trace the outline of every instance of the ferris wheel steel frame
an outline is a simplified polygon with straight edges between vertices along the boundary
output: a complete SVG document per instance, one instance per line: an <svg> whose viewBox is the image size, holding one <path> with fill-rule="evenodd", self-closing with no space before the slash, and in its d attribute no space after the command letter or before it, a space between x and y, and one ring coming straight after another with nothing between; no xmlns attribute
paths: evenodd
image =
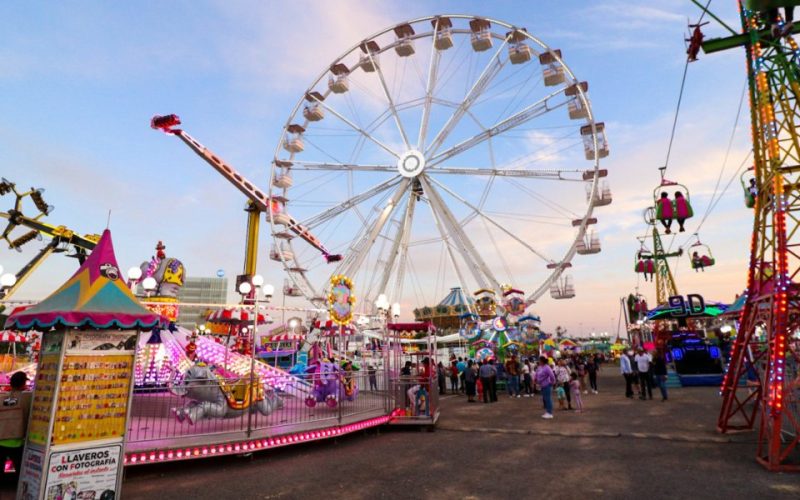
<svg viewBox="0 0 800 500"><path fill-rule="evenodd" d="M277 191L287 199L286 190L273 185L279 163L290 163L288 170L370 172L396 173L398 169L391 165L357 164L333 162L305 161L296 158L296 152L290 152L288 159L280 159L284 143L290 135L289 128L295 123L306 129L311 122L299 112L306 102L315 104L360 135L361 140L370 142L394 158L400 159L402 154L372 135L370 131L391 119L396 125L406 151L416 151L428 158L425 168L444 175L471 175L516 178L539 178L544 180L590 182L585 214L572 222L579 232L561 258L549 259L526 242L526 247L545 260L552 271L527 298L529 304L541 297L571 264L579 242L586 237L588 225L597 222L592 216L599 191L600 179L606 175L600 168L600 147L598 129L584 83L578 80L556 51L520 27L496 19L460 14L421 17L400 23L377 32L350 47L319 74L304 92L290 113L274 152L269 190L271 196ZM548 101L564 92L573 85L577 92L575 97L585 109L586 117L576 122L576 128L590 127L594 156L591 168L526 170L506 168L459 168L441 164L466 150L554 109L548 106ZM470 115L470 106L478 100L504 63L499 59L512 37L518 35L535 45L533 55L549 52L564 71L565 82L545 97L488 127L479 126L483 131L440 152L452 131L464 117ZM346 274L357 269L384 228L392 219L404 196L408 198L402 224L395 235L390 260L379 281L381 294L389 283L396 260L400 256L395 293L401 287L410 241L410 222L417 208L411 179L396 175L384 182L359 193L303 222L310 230L330 220L358 204L376 196L391 193L391 197L370 224L366 225L346 251L333 274ZM442 52L434 46L441 20L483 20L510 31L504 36L490 29L491 38L502 42L460 103L449 102L434 95ZM335 67L361 48L378 79L387 108L368 125L360 126L325 100L333 91L326 86L324 92L316 93ZM461 228L458 220L443 201L438 188L455 194L426 173L416 177L424 187L437 229L461 286L466 290L462 273L455 264L457 253L466 263L476 282L499 291L500 284ZM424 96L404 103L395 102L377 56L390 51L405 40L425 40L431 38L431 47ZM310 281L305 270L278 251L279 260L291 281L307 299L319 307L324 301L325 291ZM369 43L404 25L417 25L428 22L432 28L381 46L375 51L369 49ZM456 110L426 146L432 104L446 105ZM417 143L412 144L399 113L406 109L422 105ZM476 216L499 228L507 235L512 233L474 205L455 195L460 202L471 208ZM285 228L275 221L276 214L267 212L273 236L285 234ZM472 35L472 30L452 26L452 35ZM297 254L289 238L284 240L294 258ZM348 73L360 67L361 63L348 69Z"/></svg>

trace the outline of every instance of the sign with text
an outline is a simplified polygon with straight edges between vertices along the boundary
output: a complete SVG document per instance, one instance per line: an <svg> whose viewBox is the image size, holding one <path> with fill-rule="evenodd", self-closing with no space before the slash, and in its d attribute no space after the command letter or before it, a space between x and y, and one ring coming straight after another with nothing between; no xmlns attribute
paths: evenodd
<svg viewBox="0 0 800 500"><path fill-rule="evenodd" d="M44 454L40 450L29 447L24 452L22 463L22 472L18 483L17 500L38 500L43 473L44 465Z"/></svg>
<svg viewBox="0 0 800 500"><path fill-rule="evenodd" d="M73 498L112 499L119 496L118 467L122 459L122 444L68 451L55 451L51 452L47 467L47 481L45 487L46 497L55 499L62 498L66 499Z"/></svg>
<svg viewBox="0 0 800 500"><path fill-rule="evenodd" d="M705 313L705 303L703 297L698 294L689 294L685 297L678 295L669 297L670 315L675 318L682 318L701 315Z"/></svg>
<svg viewBox="0 0 800 500"><path fill-rule="evenodd" d="M84 331L73 330L65 332L45 332L43 340L43 352L40 358L34 393L25 453L17 499L54 500L60 499L85 500L111 499L118 497L122 473L123 444L132 392L133 365L138 335L137 331Z"/></svg>

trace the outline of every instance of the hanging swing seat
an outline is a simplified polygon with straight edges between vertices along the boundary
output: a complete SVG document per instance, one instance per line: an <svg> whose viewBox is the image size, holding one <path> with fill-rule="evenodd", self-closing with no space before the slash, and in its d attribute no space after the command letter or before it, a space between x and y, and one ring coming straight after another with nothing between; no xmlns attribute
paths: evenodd
<svg viewBox="0 0 800 500"><path fill-rule="evenodd" d="M691 263L691 269L697 269L703 267L710 267L715 265L715 259L712 257L706 255L702 255L697 259L692 258Z"/></svg>

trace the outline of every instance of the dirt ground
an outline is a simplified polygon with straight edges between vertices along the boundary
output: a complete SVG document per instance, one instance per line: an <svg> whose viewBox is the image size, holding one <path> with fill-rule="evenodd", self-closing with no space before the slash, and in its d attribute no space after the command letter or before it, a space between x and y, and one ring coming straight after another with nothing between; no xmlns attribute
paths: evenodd
<svg viewBox="0 0 800 500"><path fill-rule="evenodd" d="M652 401L625 399L622 378L612 366L600 376L600 395L584 395L585 413L557 411L554 420L541 420L542 404L539 398L511 398L503 394L497 404L468 404L462 396L446 396L442 401L442 416L435 433L412 429L383 429L242 457L229 457L129 468L122 491L125 499L250 499L331 497L352 499L391 498L579 498L594 497L643 499L678 498L800 498L800 475L768 473L754 461L755 446L753 434L721 435L713 430L720 401L714 388L672 388L668 402L661 402L657 393ZM11 498L11 489L0 490L0 498Z"/></svg>

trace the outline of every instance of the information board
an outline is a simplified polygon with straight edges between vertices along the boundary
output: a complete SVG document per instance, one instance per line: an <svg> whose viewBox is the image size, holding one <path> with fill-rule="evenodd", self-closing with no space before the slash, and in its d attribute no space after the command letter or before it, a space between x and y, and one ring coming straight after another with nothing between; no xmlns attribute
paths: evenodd
<svg viewBox="0 0 800 500"><path fill-rule="evenodd" d="M53 445L122 437L126 427L127 408L133 362L134 358L132 354L116 354L72 355L68 353L64 359L52 440Z"/></svg>
<svg viewBox="0 0 800 500"><path fill-rule="evenodd" d="M28 441L40 445L48 444L47 440L50 428L56 386L57 386L63 338L63 333L59 332L48 333L43 340L38 367L35 379L35 389L32 400L28 430Z"/></svg>

